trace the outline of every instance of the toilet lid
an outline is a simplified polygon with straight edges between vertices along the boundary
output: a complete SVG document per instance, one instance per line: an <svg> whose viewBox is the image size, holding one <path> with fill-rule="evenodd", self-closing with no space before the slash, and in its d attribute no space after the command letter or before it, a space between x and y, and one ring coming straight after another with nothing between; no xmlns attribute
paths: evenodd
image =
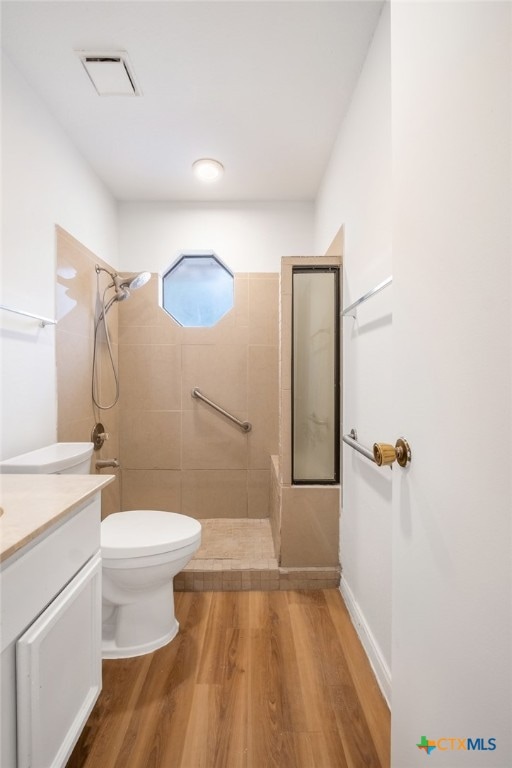
<svg viewBox="0 0 512 768"><path fill-rule="evenodd" d="M127 557L147 556L180 549L190 544L200 541L201 531L201 524L191 517L176 513L152 510L135 510L111 514L101 522L101 552L103 557L113 559Z"/></svg>

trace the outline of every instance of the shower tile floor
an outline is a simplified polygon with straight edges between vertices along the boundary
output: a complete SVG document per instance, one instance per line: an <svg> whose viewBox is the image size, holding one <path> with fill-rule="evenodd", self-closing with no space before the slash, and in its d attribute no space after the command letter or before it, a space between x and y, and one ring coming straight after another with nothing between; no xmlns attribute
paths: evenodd
<svg viewBox="0 0 512 768"><path fill-rule="evenodd" d="M202 543L193 559L174 579L175 591L219 591L301 589L323 589L338 586L340 581L340 567L283 568L279 566L274 550L273 538L269 519L236 519L210 518L201 520L202 530Z"/></svg>

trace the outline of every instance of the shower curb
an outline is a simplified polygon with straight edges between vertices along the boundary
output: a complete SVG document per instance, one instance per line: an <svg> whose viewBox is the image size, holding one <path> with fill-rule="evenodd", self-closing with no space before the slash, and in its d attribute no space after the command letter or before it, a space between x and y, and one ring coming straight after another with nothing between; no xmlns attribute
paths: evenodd
<svg viewBox="0 0 512 768"><path fill-rule="evenodd" d="M215 560L216 568L207 568L198 567L198 560L175 577L174 584L175 591L262 591L326 589L339 587L341 571L340 567L324 567L286 568L277 566L268 568L231 567L233 560Z"/></svg>

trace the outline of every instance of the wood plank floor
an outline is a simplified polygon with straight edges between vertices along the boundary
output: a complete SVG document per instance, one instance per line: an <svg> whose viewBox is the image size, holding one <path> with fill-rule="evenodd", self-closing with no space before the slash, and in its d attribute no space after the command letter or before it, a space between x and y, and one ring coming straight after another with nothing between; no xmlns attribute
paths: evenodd
<svg viewBox="0 0 512 768"><path fill-rule="evenodd" d="M176 614L180 624L180 633L168 646L148 655L126 660L104 661L102 693L66 768L366 768L389 768L390 717L338 590L299 591L175 593Z"/></svg>

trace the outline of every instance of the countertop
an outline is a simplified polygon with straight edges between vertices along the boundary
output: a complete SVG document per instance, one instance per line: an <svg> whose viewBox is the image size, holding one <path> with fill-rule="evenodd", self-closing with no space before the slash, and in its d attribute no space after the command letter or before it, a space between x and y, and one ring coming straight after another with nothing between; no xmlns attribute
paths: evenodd
<svg viewBox="0 0 512 768"><path fill-rule="evenodd" d="M86 501L116 478L112 475L54 475L2 474L0 478L0 509L4 509L0 516L0 561L4 561L60 520L74 507Z"/></svg>

